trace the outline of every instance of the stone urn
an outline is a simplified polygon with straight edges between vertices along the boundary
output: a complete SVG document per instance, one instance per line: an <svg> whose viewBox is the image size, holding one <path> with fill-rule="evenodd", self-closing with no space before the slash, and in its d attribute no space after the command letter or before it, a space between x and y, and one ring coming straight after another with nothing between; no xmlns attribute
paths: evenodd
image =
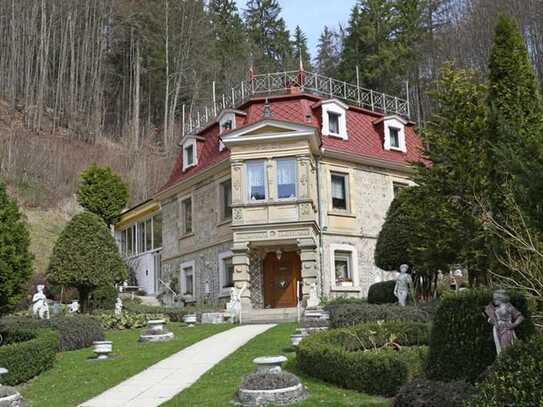
<svg viewBox="0 0 543 407"><path fill-rule="evenodd" d="M0 384L0 407L18 407L22 406L23 399L19 392L13 387L9 386L4 386ZM4 368L0 368L0 376L4 375L4 374L8 373L8 370Z"/></svg>
<svg viewBox="0 0 543 407"><path fill-rule="evenodd" d="M162 319L160 320L149 320L147 323L149 328L140 336L139 341L142 342L161 342L168 341L174 338L174 333L167 331L165 327L166 321Z"/></svg>
<svg viewBox="0 0 543 407"><path fill-rule="evenodd" d="M94 341L93 344L96 357L97 360L103 360L108 359L112 351L112 342L110 341Z"/></svg>
<svg viewBox="0 0 543 407"><path fill-rule="evenodd" d="M183 317L184 322L188 324L189 327L193 327L197 322L197 315L195 314L188 314Z"/></svg>
<svg viewBox="0 0 543 407"><path fill-rule="evenodd" d="M304 337L305 336L302 332L301 330L297 329L295 333L294 334L290 336L291 343L293 347L297 347Z"/></svg>
<svg viewBox="0 0 543 407"><path fill-rule="evenodd" d="M257 364L257 373L265 373L269 372L274 373L280 373L282 370L281 365L288 360L285 356L265 356L263 357L254 358L253 363Z"/></svg>
<svg viewBox="0 0 543 407"><path fill-rule="evenodd" d="M150 332L156 334L160 334L164 332L164 326L166 323L166 321L162 319L160 320L150 320L147 322Z"/></svg>

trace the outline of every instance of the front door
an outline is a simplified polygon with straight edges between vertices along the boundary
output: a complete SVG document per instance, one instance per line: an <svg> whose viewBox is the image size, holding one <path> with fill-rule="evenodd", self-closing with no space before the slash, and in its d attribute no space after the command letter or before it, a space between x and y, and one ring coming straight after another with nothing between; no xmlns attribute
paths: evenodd
<svg viewBox="0 0 543 407"><path fill-rule="evenodd" d="M301 263L299 255L294 252L286 252L282 254L280 260L275 253L268 253L264 262L264 303L266 307L278 308L289 307L295 307L297 304L297 295L298 283L301 279Z"/></svg>

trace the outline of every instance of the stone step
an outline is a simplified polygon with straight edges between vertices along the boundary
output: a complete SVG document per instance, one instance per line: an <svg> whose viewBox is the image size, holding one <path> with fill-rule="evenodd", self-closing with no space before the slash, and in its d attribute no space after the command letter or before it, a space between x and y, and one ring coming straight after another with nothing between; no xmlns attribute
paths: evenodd
<svg viewBox="0 0 543 407"><path fill-rule="evenodd" d="M278 323L293 322L297 321L298 316L298 312L296 308L276 308L272 309L264 309L252 310L243 312L242 317L242 324L268 323Z"/></svg>

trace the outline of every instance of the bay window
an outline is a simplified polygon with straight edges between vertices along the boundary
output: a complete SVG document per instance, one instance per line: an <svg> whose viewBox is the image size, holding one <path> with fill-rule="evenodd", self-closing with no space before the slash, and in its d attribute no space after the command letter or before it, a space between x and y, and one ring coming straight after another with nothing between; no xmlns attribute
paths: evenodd
<svg viewBox="0 0 543 407"><path fill-rule="evenodd" d="M266 200L266 184L265 165L265 161L252 161L247 163L247 181L248 199L251 201Z"/></svg>

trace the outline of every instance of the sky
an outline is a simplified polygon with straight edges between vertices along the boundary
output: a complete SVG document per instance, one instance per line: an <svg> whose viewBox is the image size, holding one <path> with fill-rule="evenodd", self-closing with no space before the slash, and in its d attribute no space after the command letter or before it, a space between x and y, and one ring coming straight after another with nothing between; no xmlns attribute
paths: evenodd
<svg viewBox="0 0 543 407"><path fill-rule="evenodd" d="M357 0L279 0L282 10L282 16L285 20L292 35L296 26L299 25L308 37L308 43L312 58L315 58L318 39L324 26L336 27L340 23L345 26L348 20L352 8ZM246 0L236 0L239 9L242 12L246 4Z"/></svg>

